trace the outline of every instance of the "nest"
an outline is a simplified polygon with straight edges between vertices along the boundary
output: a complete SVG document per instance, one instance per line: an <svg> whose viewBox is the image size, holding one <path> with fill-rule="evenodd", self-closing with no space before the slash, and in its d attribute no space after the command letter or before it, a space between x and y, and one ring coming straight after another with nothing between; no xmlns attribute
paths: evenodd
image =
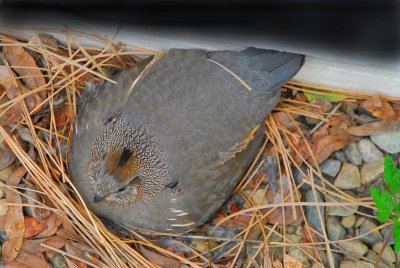
<svg viewBox="0 0 400 268"><path fill-rule="evenodd" d="M296 247L309 259L324 266L333 265L333 254L343 252L339 242L356 239L357 235L340 241L329 241L325 228L319 230L307 222L305 207L356 206L365 208L365 216L373 218L374 205L371 198L355 198L337 187L321 173L319 165L333 153L361 137L396 127L397 121L382 117L382 124L375 128L355 125L338 116L338 108L327 109L319 102L312 100L312 96L327 96L333 98L333 104L347 105L363 103L378 97L372 95L300 83L292 81L283 86L283 94L279 104L266 121L266 140L253 163L236 188L232 198L211 221L186 235L174 235L159 233L143 234L104 222L89 211L67 175L68 150L73 132L79 98L86 89L89 81L111 80L110 71L126 69L145 56L158 52L114 41L104 37L65 30L42 30L43 35L32 31L28 37L12 31L7 35L0 35L1 59L0 88L1 92L0 107L0 132L3 137L3 152L0 164L2 169L11 168L10 175L2 178L7 210L1 218L0 228L6 238L2 243L2 261L14 267L24 264L46 265L61 256L69 267L181 267L258 267L279 267L302 264L286 253L288 248ZM325 197L335 198L334 202L304 202L303 185L308 186L316 196L319 191ZM320 122L312 133L298 122L305 118ZM295 227L303 232L302 241L292 241L287 230ZM381 103L395 103L396 99L379 97ZM295 179L295 172L303 174L301 182ZM53 37L62 35L63 44ZM81 42L97 44L93 46L83 46ZM326 221L319 213L319 221Z"/></svg>

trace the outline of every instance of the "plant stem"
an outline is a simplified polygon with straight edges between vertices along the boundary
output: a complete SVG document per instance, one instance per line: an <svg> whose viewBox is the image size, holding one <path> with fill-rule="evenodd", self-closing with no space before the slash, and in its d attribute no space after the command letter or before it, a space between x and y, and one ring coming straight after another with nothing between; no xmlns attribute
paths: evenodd
<svg viewBox="0 0 400 268"><path fill-rule="evenodd" d="M387 246L392 236L393 232L393 229L395 228L393 228L391 229L389 234L384 242L384 243L379 253L375 263L374 268L378 268L380 260L382 256L383 252Z"/></svg>

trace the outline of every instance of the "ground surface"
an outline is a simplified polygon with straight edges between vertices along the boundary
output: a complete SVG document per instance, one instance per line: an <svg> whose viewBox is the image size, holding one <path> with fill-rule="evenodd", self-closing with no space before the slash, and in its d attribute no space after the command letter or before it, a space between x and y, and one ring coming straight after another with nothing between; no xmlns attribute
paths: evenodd
<svg viewBox="0 0 400 268"><path fill-rule="evenodd" d="M87 211L69 181L66 166L77 104L80 94L86 89L86 81L108 79L108 70L128 68L142 55L156 53L119 43L115 44L101 37L63 31L66 37L64 45L48 35L37 35L29 39L0 35L1 56L0 61L0 132L3 137L0 153L0 222L1 262L7 267L168 267L370 267L381 253L380 267L395 267L400 260L394 252L394 241L390 240L391 224L380 224L370 193L371 186L383 188L384 157L389 154L398 164L400 148L400 132L395 130L400 123L400 103L394 99L291 82L284 86L280 103L266 121L266 140L253 164L239 184L233 196L214 218L199 228L185 235L175 236L160 234L149 236L103 223ZM99 42L100 49L84 47L74 40L74 34ZM382 246L387 239L387 247Z"/></svg>

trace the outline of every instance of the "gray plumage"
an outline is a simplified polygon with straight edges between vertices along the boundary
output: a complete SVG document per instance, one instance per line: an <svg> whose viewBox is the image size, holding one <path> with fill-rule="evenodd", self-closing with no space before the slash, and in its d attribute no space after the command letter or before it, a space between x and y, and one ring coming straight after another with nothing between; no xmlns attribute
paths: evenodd
<svg viewBox="0 0 400 268"><path fill-rule="evenodd" d="M72 180L92 211L105 218L126 226L168 232L184 232L203 223L218 210L229 197L235 186L253 160L263 140L264 125L262 120L275 107L280 95L280 86L293 76L301 67L302 55L250 48L241 52L173 49L144 71L133 88L132 84L145 67L149 60L116 75L117 86L105 81L89 91L82 100L71 150L70 172ZM123 166L129 164L138 169L132 177L128 167ZM116 156L105 156L110 149L118 148ZM93 199L96 192L104 199L95 204ZM107 164L108 158L117 159L111 164ZM115 180L116 174L124 178Z"/></svg>

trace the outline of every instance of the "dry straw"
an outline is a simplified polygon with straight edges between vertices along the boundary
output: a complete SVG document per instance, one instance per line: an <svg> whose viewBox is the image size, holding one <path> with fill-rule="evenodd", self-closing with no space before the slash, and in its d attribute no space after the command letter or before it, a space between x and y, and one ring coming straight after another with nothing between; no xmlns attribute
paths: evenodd
<svg viewBox="0 0 400 268"><path fill-rule="evenodd" d="M88 261L61 250L56 249L44 244L42 245L67 257L79 260L94 267L158 267L139 253L138 247L145 246L151 250L177 260L191 267L207 267L212 264L218 267L221 260L228 260L229 266L239 265L239 260L244 248L250 244L255 247L255 254L249 258L248 267L254 262L257 256L263 256L264 266L269 268L274 259L274 252L282 252L289 247L298 247L309 259L321 264L326 263L333 265L332 252L342 252L336 241L329 241L325 228L321 234L314 230L310 230L324 239L305 243L295 243L287 238L285 225L267 225L264 220L277 209L292 209L298 218L307 222L304 212L304 205L319 206L349 206L356 205L373 208L371 199L356 199L337 188L324 178L314 160L308 161L303 158L306 169L304 183L310 185L315 196L317 190L325 195L342 199L341 205L335 202L323 202L306 203L301 201L300 185L296 189L292 168L300 168L287 149L284 140L289 141L289 149L297 151L296 147L290 143L290 137L307 140L299 128L296 135L284 128L270 115L266 120L266 139L253 163L237 187L236 192L244 197L248 207L223 218L217 224L217 226L236 219L242 215L249 215L248 224L231 239L221 239L208 236L180 235L189 239L216 240L219 244L208 252L200 252L186 245L192 253L192 257L186 258L158 246L155 242L168 234L158 234L158 238L150 239L131 230L131 239L120 237L110 232L99 219L88 210L79 194L69 179L66 167L69 158L62 153L63 144L70 145L79 96L86 86L81 80L86 74L97 80L105 79L114 83L107 74L107 68L125 69L142 55L156 55L155 51L145 49L120 43L113 43L113 39L79 32L72 32L68 30L37 29L28 36L9 29L7 33L17 37L19 41L12 40L6 35L0 35L1 46L20 46L40 56L45 67L38 68L47 78L45 86L21 94L17 97L0 105L1 116L15 105L22 105L24 114L19 123L27 126L34 140L34 144L39 156L38 162L31 158L20 146L14 137L15 132L0 125L0 131L5 141L32 177L39 190L49 197L54 207L49 208L69 221L80 236L100 256L99 261ZM293 186L285 197L281 203L262 205L253 204L252 197L267 175L255 176L260 173L263 162L262 155L268 146L275 146L274 155L279 164L278 181L282 189L282 179L285 175ZM292 122L297 114L323 121L326 115L313 112L308 108L316 106L305 101L282 98L276 110L286 113ZM348 91L300 83L292 81L284 86L286 91L321 92L325 94L345 93L352 99L367 99L369 94ZM56 127L54 111L54 103L61 99L68 107L70 117L66 126L61 129ZM43 43L37 34L40 32L61 36L64 43L59 46L68 53L62 55L56 53L55 48ZM32 115L42 109L49 109L51 121L47 129L33 124ZM30 113L22 99L42 91L47 92L47 97ZM219 260L211 260L209 255L229 243L232 245ZM37 135L41 130L56 138L43 140ZM256 187L250 194L245 190L247 185L256 179ZM83 46L78 39L97 44L97 46ZM323 181L322 186L314 183L315 177ZM282 213L282 223L285 223L285 213ZM315 252L324 252L327 260L320 254ZM14 77L16 83L22 77ZM324 221L322 215L318 215L320 221ZM311 146L307 145L308 150L312 153ZM374 217L365 213L365 217ZM44 203L36 205L45 207ZM11 69L17 66L6 66ZM260 234L254 238L254 233ZM358 236L347 240L357 239Z"/></svg>

